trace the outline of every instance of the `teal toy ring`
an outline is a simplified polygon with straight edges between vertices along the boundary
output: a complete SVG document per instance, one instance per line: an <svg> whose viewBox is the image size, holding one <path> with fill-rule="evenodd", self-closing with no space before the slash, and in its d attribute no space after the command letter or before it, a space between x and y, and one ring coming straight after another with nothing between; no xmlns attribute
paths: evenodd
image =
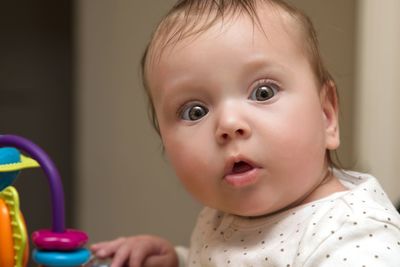
<svg viewBox="0 0 400 267"><path fill-rule="evenodd" d="M39 264L50 267L55 266L59 267L60 266L66 267L79 266L85 263L89 260L91 254L88 249L83 248L78 250L70 251L63 251L65 252L54 251L34 250L32 256L34 261Z"/></svg>

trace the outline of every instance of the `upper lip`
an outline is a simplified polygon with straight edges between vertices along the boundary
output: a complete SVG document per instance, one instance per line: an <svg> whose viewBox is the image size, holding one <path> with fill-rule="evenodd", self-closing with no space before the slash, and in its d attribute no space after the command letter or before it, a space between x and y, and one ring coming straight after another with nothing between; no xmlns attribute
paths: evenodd
<svg viewBox="0 0 400 267"><path fill-rule="evenodd" d="M228 175L233 173L233 170L236 163L243 162L249 165L254 168L259 168L259 166L251 160L241 155L236 155L228 158L228 159L226 162L224 170L224 176Z"/></svg>

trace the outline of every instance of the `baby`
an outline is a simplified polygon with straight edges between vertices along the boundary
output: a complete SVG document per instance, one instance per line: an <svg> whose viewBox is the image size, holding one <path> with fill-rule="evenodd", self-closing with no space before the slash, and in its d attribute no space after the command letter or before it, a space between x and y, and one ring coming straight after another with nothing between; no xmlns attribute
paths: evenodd
<svg viewBox="0 0 400 267"><path fill-rule="evenodd" d="M161 137L167 157L186 189L205 206L199 217L191 238L190 248L175 247L164 239L154 236L134 236L92 245L92 251L97 257L113 257L112 266L280 266L286 267L347 266L355 267L370 266L400 267L400 217L375 178L371 175L341 170L334 166L329 153L339 147L338 106L335 83L322 63L314 29L308 17L295 8L280 0L183 0L178 2L161 22L155 32L142 61L144 83L150 100L155 126Z"/></svg>

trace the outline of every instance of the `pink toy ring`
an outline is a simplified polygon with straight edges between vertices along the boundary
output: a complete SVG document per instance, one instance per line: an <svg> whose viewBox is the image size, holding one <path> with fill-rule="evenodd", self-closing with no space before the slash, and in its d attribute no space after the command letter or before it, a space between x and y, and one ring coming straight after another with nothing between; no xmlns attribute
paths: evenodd
<svg viewBox="0 0 400 267"><path fill-rule="evenodd" d="M88 240L88 237L86 233L78 230L70 229L66 229L66 231L61 233L52 231L47 229L44 229L36 231L32 234L32 239L34 243L39 249L46 250L67 251L74 250L80 248L84 246Z"/></svg>

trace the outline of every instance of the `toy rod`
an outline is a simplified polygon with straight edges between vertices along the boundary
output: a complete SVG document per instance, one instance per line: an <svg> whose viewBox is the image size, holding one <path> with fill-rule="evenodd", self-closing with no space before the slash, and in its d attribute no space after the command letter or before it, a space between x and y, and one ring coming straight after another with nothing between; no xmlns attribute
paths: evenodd
<svg viewBox="0 0 400 267"><path fill-rule="evenodd" d="M37 161L45 173L48 179L49 184L52 203L52 231L57 233L61 233L65 232L65 215L64 194L60 175L54 163L47 154L47 153L38 146L32 142L24 138L18 136L12 135L0 135L0 147L12 146L23 151L29 155L29 156Z"/></svg>

